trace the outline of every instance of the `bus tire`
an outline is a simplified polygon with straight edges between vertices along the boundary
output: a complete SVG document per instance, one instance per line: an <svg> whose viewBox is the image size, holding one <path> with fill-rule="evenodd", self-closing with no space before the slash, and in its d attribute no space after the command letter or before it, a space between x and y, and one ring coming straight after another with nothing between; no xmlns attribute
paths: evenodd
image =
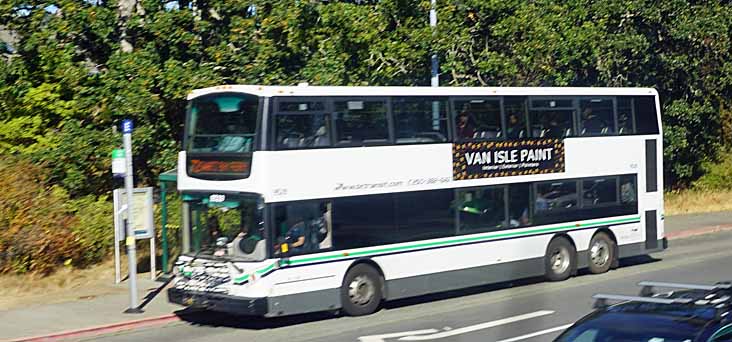
<svg viewBox="0 0 732 342"><path fill-rule="evenodd" d="M341 295L342 309L347 315L354 316L368 315L376 311L379 307L383 298L382 287L382 279L379 273L371 266L364 264L357 264L348 271L344 279L341 289Z"/></svg>
<svg viewBox="0 0 732 342"><path fill-rule="evenodd" d="M570 277L576 266L576 249L565 237L556 237L550 242L545 255L545 277L550 281L563 281Z"/></svg>
<svg viewBox="0 0 732 342"><path fill-rule="evenodd" d="M590 242L588 253L588 268L591 273L598 274L607 272L615 262L616 256L616 249L614 241L604 232L599 232L594 235Z"/></svg>

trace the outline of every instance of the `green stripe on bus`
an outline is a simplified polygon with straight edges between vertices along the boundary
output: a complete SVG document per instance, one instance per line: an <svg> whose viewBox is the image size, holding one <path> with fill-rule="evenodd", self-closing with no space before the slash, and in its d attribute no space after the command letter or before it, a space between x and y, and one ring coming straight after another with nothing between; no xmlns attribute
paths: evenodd
<svg viewBox="0 0 732 342"><path fill-rule="evenodd" d="M240 283L246 281L249 277L249 275L247 274L240 277L234 279L234 282L235 284Z"/></svg>
<svg viewBox="0 0 732 342"><path fill-rule="evenodd" d="M362 256L415 249L457 244L468 242L472 242L502 238L538 234L563 230L570 228L590 227L611 224L636 222L640 220L640 217L629 218L612 220L581 224L574 224L548 228L537 229L521 232L512 232L496 234L486 236L472 237L442 241L387 248L369 250L354 252L343 251L338 254L294 260L290 260L288 264L299 264L311 262L316 262L348 257L358 256Z"/></svg>
<svg viewBox="0 0 732 342"><path fill-rule="evenodd" d="M258 274L262 274L267 272L273 269L274 268L274 264L272 264L267 267L263 268L265 269L261 269L255 272Z"/></svg>
<svg viewBox="0 0 732 342"><path fill-rule="evenodd" d="M343 251L336 254L287 261L287 265L301 264L305 263L326 261L357 256L365 256L384 253L410 250L440 246L455 245L467 242L486 241L500 238L521 236L538 234L563 230L571 228L577 228L599 226L611 224L640 222L640 217L633 217L629 218L612 220L581 224L573 224L547 228L537 229L521 232L510 232L476 237L472 237L442 241L387 248L369 250L354 252ZM274 263L254 272L261 275L275 268ZM250 275L244 275L234 279L234 283L240 283L246 281Z"/></svg>
<svg viewBox="0 0 732 342"><path fill-rule="evenodd" d="M274 269L275 265L274 263L266 267L255 271L256 274L260 275L270 271L270 270ZM240 276L234 279L234 283L240 283L245 281L248 280L249 276L248 274Z"/></svg>

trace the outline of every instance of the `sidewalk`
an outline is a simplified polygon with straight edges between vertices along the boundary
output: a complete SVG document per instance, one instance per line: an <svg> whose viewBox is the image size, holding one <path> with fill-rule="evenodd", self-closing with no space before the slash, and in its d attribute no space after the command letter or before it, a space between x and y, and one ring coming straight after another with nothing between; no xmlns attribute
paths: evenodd
<svg viewBox="0 0 732 342"><path fill-rule="evenodd" d="M665 230L666 234L669 239L685 237L695 235L721 230L732 229L732 212L716 212L714 213L691 214L668 216L665 219Z"/></svg>
<svg viewBox="0 0 732 342"><path fill-rule="evenodd" d="M151 325L178 320L174 313L182 307L168 303L163 283L151 281L148 274L141 274L138 281L139 297L143 304L149 296L149 301L144 305L142 314L127 314L121 313L128 307L129 301L128 294L116 294L101 296L93 299L79 300L56 304L37 305L19 309L0 311L0 341L47 341L70 338L129 329L145 325ZM681 238L724 230L732 230L732 212L712 213L671 216L665 217L665 231L669 239ZM127 282L119 284L120 289L126 289Z"/></svg>
<svg viewBox="0 0 732 342"><path fill-rule="evenodd" d="M97 330L104 327L124 322L159 319L164 316L170 317L174 311L182 309L182 307L168 303L164 287L166 283L151 281L148 274L141 274L138 280L138 295L141 303L145 303L142 314L124 314L123 312L129 305L129 294L117 294L102 296L93 299L79 300L55 304L30 306L25 308L0 311L0 341L12 341L20 339L24 340L30 337L38 337L65 332L72 332L79 329L93 328ZM127 288L127 282L122 282L118 286L123 289ZM55 340L55 338L46 338L34 340Z"/></svg>

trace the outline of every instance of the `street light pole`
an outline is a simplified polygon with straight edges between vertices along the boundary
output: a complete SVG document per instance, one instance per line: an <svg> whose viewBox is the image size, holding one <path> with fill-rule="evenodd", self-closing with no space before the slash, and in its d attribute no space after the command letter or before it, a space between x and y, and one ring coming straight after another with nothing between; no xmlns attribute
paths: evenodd
<svg viewBox="0 0 732 342"><path fill-rule="evenodd" d="M431 87L439 87L439 66L437 54L433 50L433 54L431 56ZM433 37L435 36L436 32L437 19L436 8L436 0L431 0L430 19L430 26L432 29Z"/></svg>

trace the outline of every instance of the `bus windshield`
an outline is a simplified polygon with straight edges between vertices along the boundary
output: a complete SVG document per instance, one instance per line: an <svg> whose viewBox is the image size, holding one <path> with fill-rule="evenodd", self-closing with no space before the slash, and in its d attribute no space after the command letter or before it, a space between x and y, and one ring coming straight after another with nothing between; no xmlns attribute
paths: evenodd
<svg viewBox="0 0 732 342"><path fill-rule="evenodd" d="M196 255L205 255L228 259L244 261L260 261L266 259L266 246L264 230L264 221L262 212L264 205L261 197L255 196L212 194L189 202L191 213L191 230L192 236L190 250Z"/></svg>
<svg viewBox="0 0 732 342"><path fill-rule="evenodd" d="M187 152L245 153L252 152L254 148L254 139L256 131L256 122L258 111L258 97L252 95L233 93L223 93L199 97L191 101L189 108L189 113L186 131L187 135Z"/></svg>

